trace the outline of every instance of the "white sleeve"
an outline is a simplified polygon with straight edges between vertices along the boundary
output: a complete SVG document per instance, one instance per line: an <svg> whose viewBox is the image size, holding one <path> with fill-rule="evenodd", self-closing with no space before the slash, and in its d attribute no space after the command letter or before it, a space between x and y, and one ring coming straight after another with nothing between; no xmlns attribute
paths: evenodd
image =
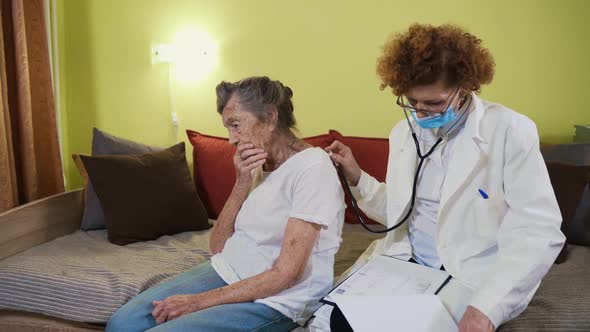
<svg viewBox="0 0 590 332"><path fill-rule="evenodd" d="M302 172L296 182L294 187L292 207L289 216L298 219L322 225L325 229L331 225L337 225L343 220L345 206L344 203L344 195L335 167L329 162L320 162L312 165Z"/></svg>
<svg viewBox="0 0 590 332"><path fill-rule="evenodd" d="M498 246L499 252L493 271L479 289L476 290L470 304L485 314L497 329L504 321L514 318L517 309L527 302L542 278L550 268L563 245L565 237L560 230L561 216L543 159L540 153L538 137L534 123L527 119L510 128L507 135L505 146L504 182L505 198L509 208L501 224L498 235Z"/></svg>
<svg viewBox="0 0 590 332"><path fill-rule="evenodd" d="M364 171L361 171L361 176L356 187L351 187L351 191L358 204L359 208L368 216L372 219L382 224L387 226L387 188L386 184L379 181Z"/></svg>
<svg viewBox="0 0 590 332"><path fill-rule="evenodd" d="M356 187L351 187L351 191L358 204L359 208L368 216L372 219L388 227L387 220L387 183L378 181L378 180L361 169L361 175L358 183ZM399 148L397 144L401 141L403 137L409 135L404 119L395 125L390 134L389 141L389 154L387 166L387 173L392 172L391 169L397 161L393 157Z"/></svg>

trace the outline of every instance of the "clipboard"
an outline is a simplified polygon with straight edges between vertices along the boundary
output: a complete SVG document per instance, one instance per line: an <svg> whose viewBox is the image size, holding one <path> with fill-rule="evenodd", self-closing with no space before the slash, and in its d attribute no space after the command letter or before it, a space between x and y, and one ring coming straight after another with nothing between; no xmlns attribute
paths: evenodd
<svg viewBox="0 0 590 332"><path fill-rule="evenodd" d="M432 294L437 295L452 278L448 272L431 268L390 256L383 255L379 255L369 261L360 267L337 285L325 296L319 302L334 306L336 297L349 295L357 296L368 295L392 296L405 295Z"/></svg>

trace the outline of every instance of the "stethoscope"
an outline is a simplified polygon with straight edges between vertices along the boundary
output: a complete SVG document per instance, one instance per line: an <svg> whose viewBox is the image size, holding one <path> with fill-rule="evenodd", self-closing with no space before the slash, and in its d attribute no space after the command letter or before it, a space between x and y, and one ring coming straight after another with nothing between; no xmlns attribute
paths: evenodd
<svg viewBox="0 0 590 332"><path fill-rule="evenodd" d="M343 183L346 190L349 195L351 204L358 220L365 229L370 232L380 234L387 233L398 228L409 219L413 211L416 195L417 185L420 172L425 160L432 154L445 137L448 137L462 120L463 116L468 112L472 98L469 98L469 103L460 116L451 127L447 130L445 134L438 138L437 140L427 153L423 155L420 146L416 133L409 119L406 109L403 109L408 125L411 131L411 135L414 141L419 161L413 180L412 192L409 209L405 216L398 222L394 225L388 228L380 230L371 229L365 222L365 221L361 215L357 202L352 193L345 176L341 165L335 165L340 178Z"/></svg>

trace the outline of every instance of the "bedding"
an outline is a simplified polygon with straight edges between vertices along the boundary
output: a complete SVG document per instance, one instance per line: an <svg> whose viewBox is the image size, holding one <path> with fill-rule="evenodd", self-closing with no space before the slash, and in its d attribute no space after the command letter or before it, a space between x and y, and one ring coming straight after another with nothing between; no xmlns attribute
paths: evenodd
<svg viewBox="0 0 590 332"><path fill-rule="evenodd" d="M87 232L78 231L6 259L0 262L0 331L8 326L37 326L41 324L50 324L52 317L57 317L53 322L58 326L69 326L76 331L80 327L79 322L104 324L119 307L141 291L169 279L209 258L208 239L209 231L189 232L162 237L155 241L137 243L125 246L118 246L108 242L105 229ZM343 231L343 244L336 256L334 274L338 276L351 266L372 241L382 236L366 232L358 225L345 224Z"/></svg>
<svg viewBox="0 0 590 332"><path fill-rule="evenodd" d="M590 301L590 290L588 282L590 278L590 248L581 246L569 245L569 259L561 265L554 265L545 278L526 311L516 319L508 322L499 328L500 332L540 331L545 332L572 331L590 331ZM183 252L187 257L177 264L188 269L202 260L193 257L208 257L208 231L177 234L142 244L138 243L124 247L101 248L100 257L104 256L108 250L119 249L114 251L123 261L134 254L117 252L128 248L137 254L129 264L129 269L140 264L141 270L134 275L146 275L145 270L149 267L168 265L164 257L172 257L178 253L170 254L170 250ZM92 326L67 320L44 316L38 313L25 313L32 310L20 309L20 311L0 310L0 331L15 331L24 332L44 330L59 331L91 331ZM343 242L335 260L335 276L339 276L350 267L373 240L383 236L368 233L359 225L344 224ZM84 247L95 247L101 243L108 245L105 231L92 231L86 233L80 231L71 235L76 241L72 239L65 242L89 241ZM20 266L9 258L0 262L0 308L5 308L5 287L4 282L8 266L16 267ZM154 276L150 284L156 284L173 276ZM147 252L143 246L150 247L151 254L161 258L153 263L152 257L146 257ZM35 253L39 256L36 261L51 253L42 250ZM90 321L85 317L77 316L78 321ZM75 255L79 261L84 255L79 253ZM76 245L72 243L69 247L80 247L80 242ZM22 254L33 256L32 252L28 251ZM303 327L293 331L307 331ZM84 249L91 255L93 249ZM45 263L38 269L47 269ZM153 271L164 271L164 267ZM130 279L130 277L117 277L121 279ZM17 254L11 258L23 257ZM107 259L112 265L114 259ZM127 297L121 291L121 297ZM52 261L57 259L45 258ZM145 267L140 263L145 262Z"/></svg>
<svg viewBox="0 0 590 332"><path fill-rule="evenodd" d="M568 259L562 264L554 265L543 279L539 288L527 308L519 317L499 327L498 332L524 332L528 331L543 332L582 331L590 331L590 278L590 247L574 245L569 244L568 249Z"/></svg>
<svg viewBox="0 0 590 332"><path fill-rule="evenodd" d="M107 240L106 230L98 230L86 232L80 231L32 248L24 252L0 261L0 309L27 311L79 322L105 323L119 307L141 292L181 273L210 258L208 242L208 231L187 232L169 236L163 236L154 241L136 243L125 246L114 245Z"/></svg>

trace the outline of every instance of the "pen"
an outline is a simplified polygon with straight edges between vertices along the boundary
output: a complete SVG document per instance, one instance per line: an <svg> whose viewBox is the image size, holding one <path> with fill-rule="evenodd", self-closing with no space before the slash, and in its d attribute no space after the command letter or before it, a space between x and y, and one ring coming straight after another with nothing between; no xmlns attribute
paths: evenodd
<svg viewBox="0 0 590 332"><path fill-rule="evenodd" d="M484 199L488 199L488 197L489 197L487 193L481 189L478 189L479 192Z"/></svg>
<svg viewBox="0 0 590 332"><path fill-rule="evenodd" d="M436 295L441 291L444 286L446 286L452 277L450 274L441 285L435 292L434 294Z"/></svg>

